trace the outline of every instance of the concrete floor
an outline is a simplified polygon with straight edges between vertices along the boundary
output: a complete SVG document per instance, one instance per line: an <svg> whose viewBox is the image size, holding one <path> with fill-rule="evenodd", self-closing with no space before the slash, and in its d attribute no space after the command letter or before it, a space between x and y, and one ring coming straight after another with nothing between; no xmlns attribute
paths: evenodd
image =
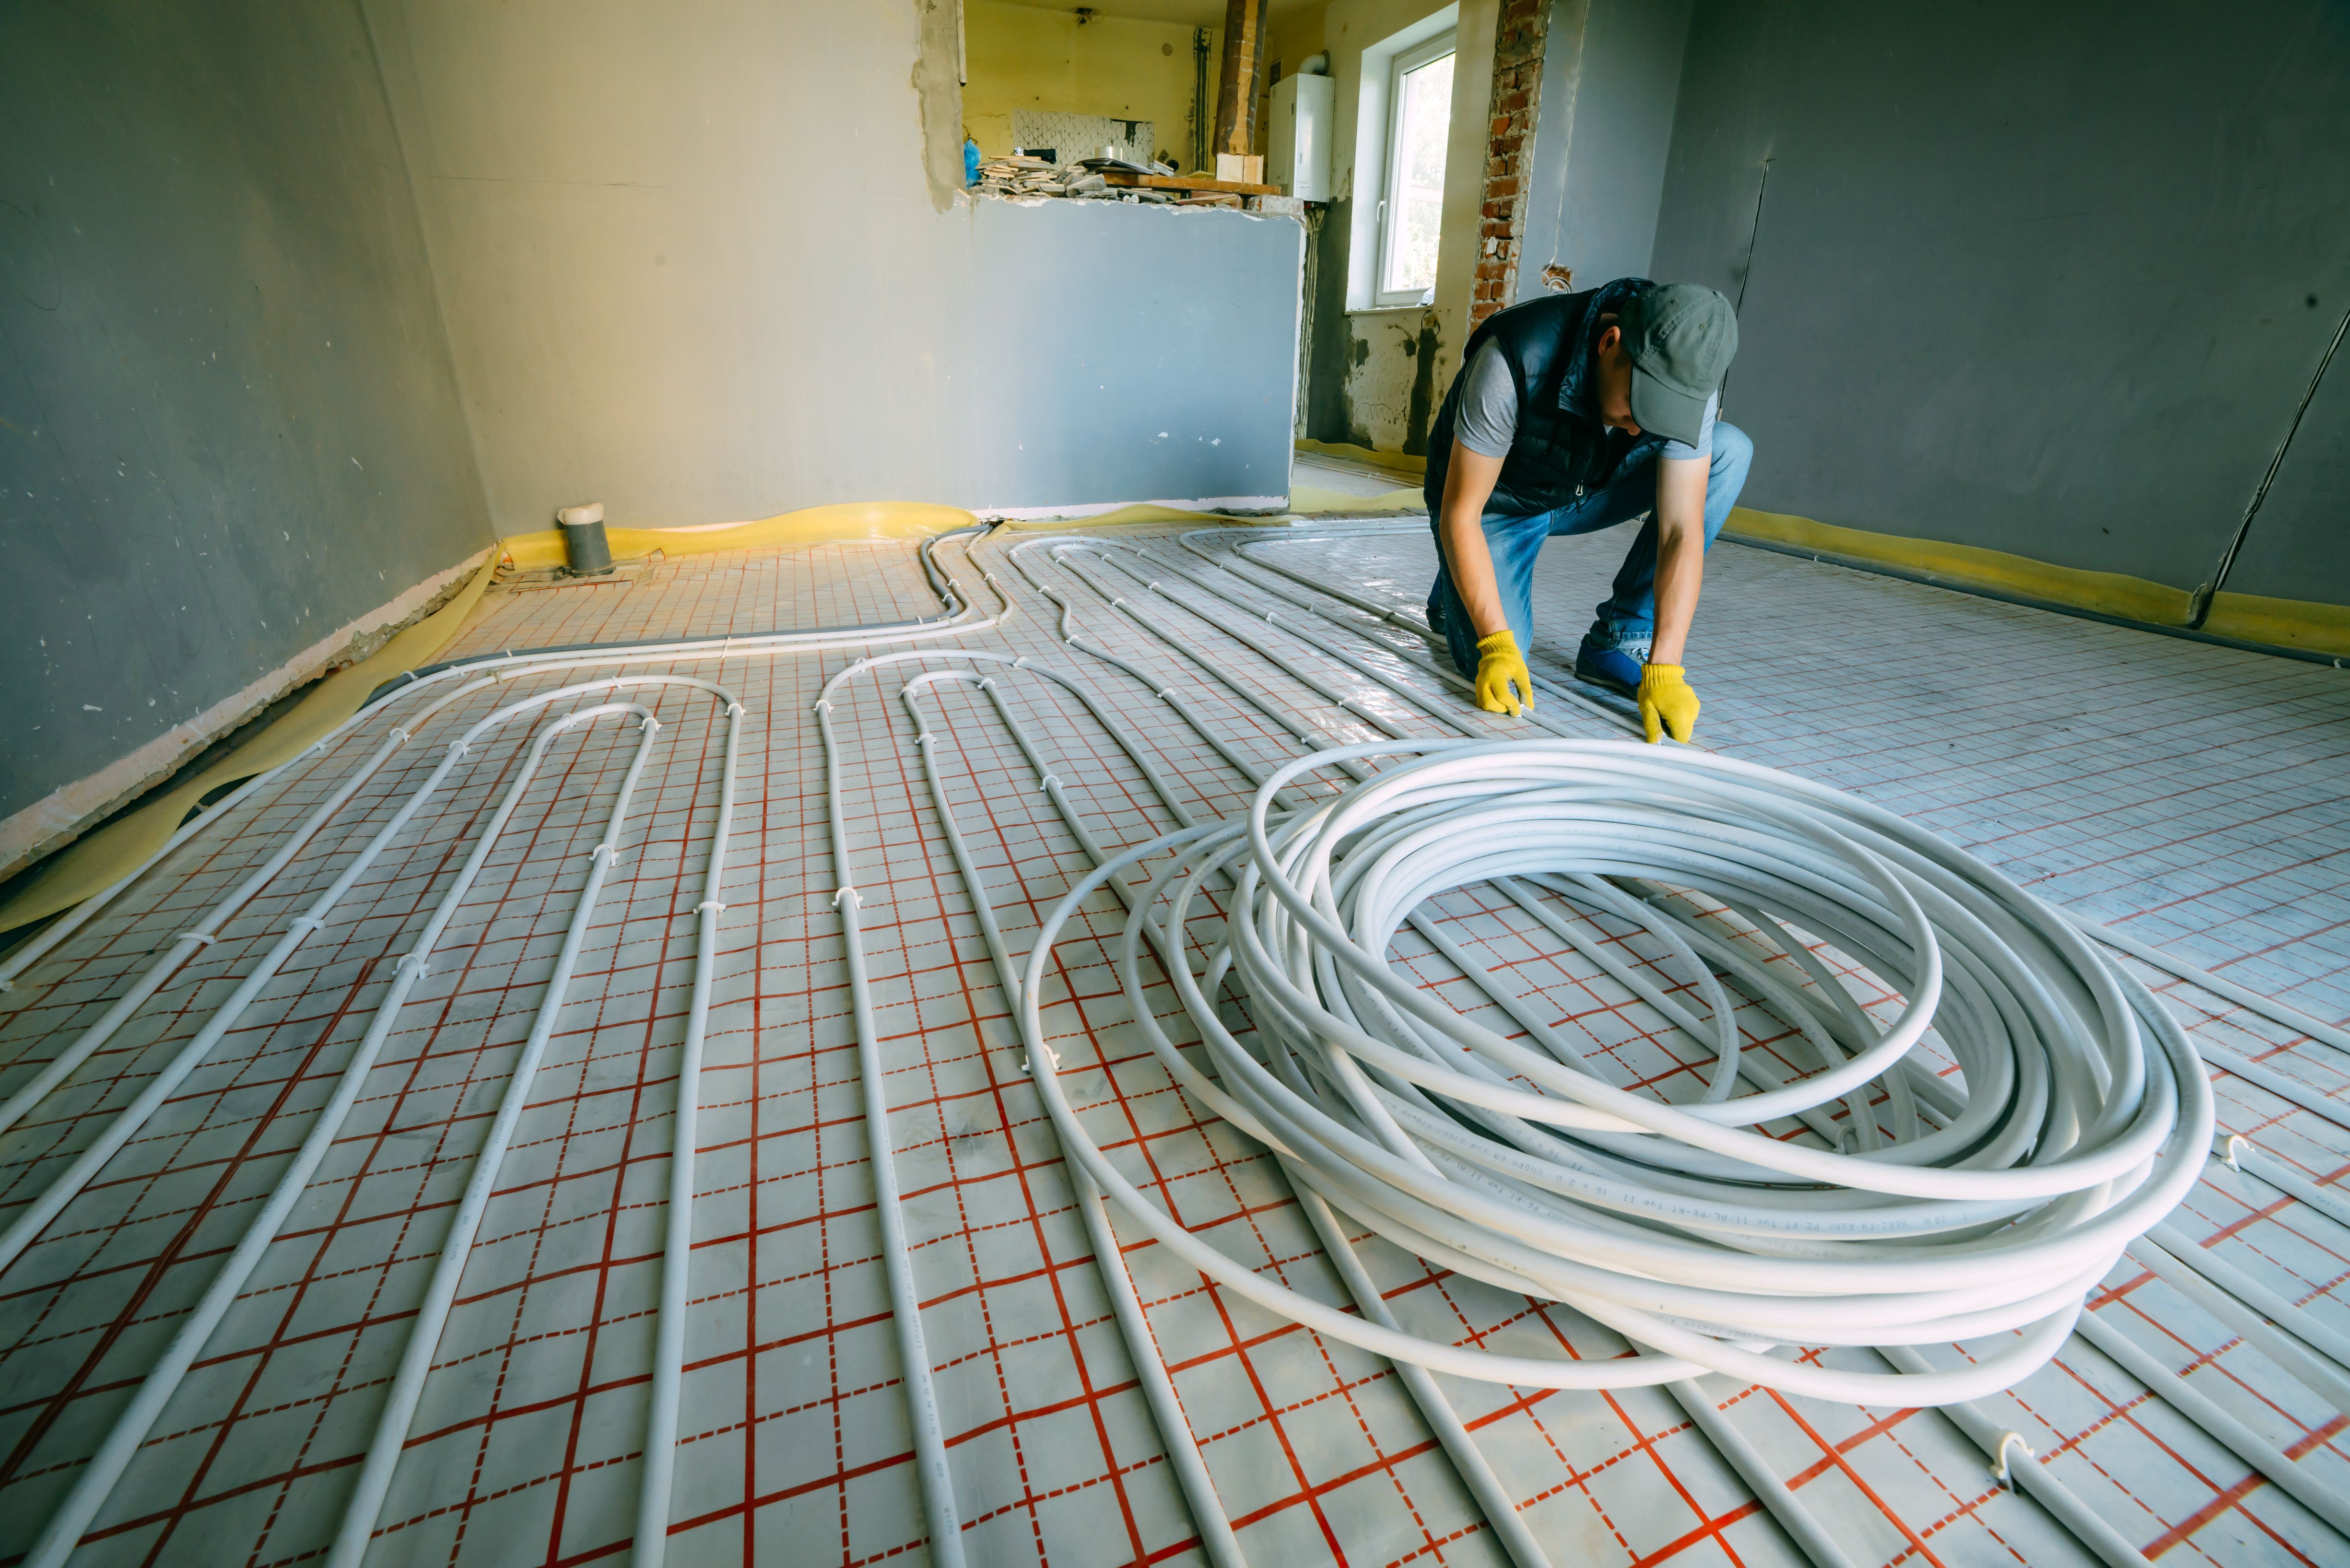
<svg viewBox="0 0 2350 1568"><path fill-rule="evenodd" d="M2329 1019L2350 1015L2350 673L2145 635L1732 546L1711 561L1690 658L1704 738L1908 812L2056 900ZM750 713L702 1097L690 1336L671 1563L865 1563L923 1550L861 1124L811 717L817 689L856 652L679 666L739 691ZM370 1562L552 1563L626 1552L700 860L713 810L718 730L707 704L663 697L668 730L444 1335ZM906 1217L973 1563L1199 1561L916 760L896 680L860 680L836 711ZM567 745L516 816L331 1155L75 1561L294 1563L317 1553L333 1530L454 1200L545 981L633 734L590 731ZM421 911L436 899L519 739L503 742L438 801L151 1124L0 1280L0 1553L22 1550L246 1221L348 1055ZM1382 1362L1273 1319L1126 1236L1126 1252L1201 1449L1253 1563L1499 1561L1482 1518ZM1681 1413L1659 1394L1554 1395L1446 1381L1448 1390L1555 1563L1796 1563L1793 1546ZM2350 1545L2077 1340L2046 1370L1990 1404L2075 1491L2152 1557L2223 1564L2342 1562ZM2087 1560L1934 1413L1834 1406L1710 1380L1709 1390L1859 1563L2070 1563ZM1089 1127L1192 1229L1295 1287L1339 1299L1335 1276L1264 1157L1173 1090L1127 1021L1097 946L1070 945L1050 1023ZM836 624L933 612L911 552L900 545L725 555L633 566L605 587L517 582L489 597L455 651ZM392 768L109 1047L0 1144L0 1220L19 1209L199 1025L433 759ZM356 744L323 757L255 810L247 832L197 841L19 982L0 1019L0 1093L9 1092L345 773ZM941 687L933 709L950 792L1014 951L1085 863L977 693ZM2159 1281L2120 1271L2091 1304L2197 1387L2350 1492L2350 1424ZM2350 1231L2216 1164L2175 1224L2334 1325L2350 1331ZM1465 941L1596 1033L1631 1082L1663 1083L1681 1070L1669 1030L1577 956L1531 942L1491 910L1449 895L1440 912ZM1050 610L993 537L971 552L1024 612L967 642L1085 675L1195 797L1194 810L1239 810L1247 783L1197 735L1050 634ZM1559 1307L1501 1294L1373 1242L1365 1258L1409 1325L1496 1348L1613 1355L1605 1331ZM1432 558L1424 523L1214 531L1202 546L1416 608ZM1170 825L1133 769L1067 699L1024 680L1011 696L1105 841L1128 844ZM1238 748L1270 763L1294 753L1290 738L1066 567L1024 557L1076 604L1086 635L1174 685ZM2217 1082L2227 1128L2330 1183L2350 1170L2350 1132L2229 1075ZM2147 971L2200 1036L2350 1101L2341 1056ZM1166 593L1149 615L1336 741L1369 738L1361 723ZM1612 574L1622 540L1564 541L1544 556L1534 658L1551 674ZM1365 698L1426 734L1458 700L1391 654L1418 645L1334 600L1340 636L1427 693ZM1365 683L1301 644L1289 653L1351 691ZM1302 482L1394 484L1321 462ZM1174 558L1172 530L1120 536Z"/></svg>

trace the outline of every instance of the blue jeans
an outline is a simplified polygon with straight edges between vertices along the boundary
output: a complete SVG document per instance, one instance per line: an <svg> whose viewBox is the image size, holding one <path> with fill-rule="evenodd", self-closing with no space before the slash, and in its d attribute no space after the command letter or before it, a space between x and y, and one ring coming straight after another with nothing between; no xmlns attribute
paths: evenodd
<svg viewBox="0 0 2350 1568"><path fill-rule="evenodd" d="M1482 525L1507 622L1523 654L1533 650L1532 578L1536 557L1547 538L1589 533L1638 519L1642 524L1586 637L1592 643L1644 656L1655 631L1655 578L1659 533L1654 518L1658 460L1652 458L1619 472L1614 481L1567 507L1527 517L1484 516ZM1732 425L1716 421L1703 512L1704 543L1709 551L1742 491L1752 461L1752 441ZM1473 680L1478 667L1477 638L1442 557L1439 533L1440 568L1427 602L1430 624L1444 632L1454 663L1462 674ZM1430 516L1432 532L1440 528L1439 519Z"/></svg>

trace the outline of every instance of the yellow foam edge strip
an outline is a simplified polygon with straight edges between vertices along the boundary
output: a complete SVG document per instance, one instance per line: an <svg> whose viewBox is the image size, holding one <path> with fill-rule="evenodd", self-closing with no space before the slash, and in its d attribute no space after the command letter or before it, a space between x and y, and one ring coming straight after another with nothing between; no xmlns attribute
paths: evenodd
<svg viewBox="0 0 2350 1568"><path fill-rule="evenodd" d="M1364 447L1356 443L1325 441L1299 437L1293 442L1295 450L1351 460L1402 472L1426 473L1427 456Z"/></svg>
<svg viewBox="0 0 2350 1568"><path fill-rule="evenodd" d="M2063 566L1996 550L1841 527L1798 516L1734 508L1724 529L1728 535L1931 575L1959 587L1984 587L2155 625L2184 627L2190 611L2190 593L2135 576ZM2279 648L2333 655L2350 655L2350 607L2224 592L2217 594L2203 629L2210 634Z"/></svg>

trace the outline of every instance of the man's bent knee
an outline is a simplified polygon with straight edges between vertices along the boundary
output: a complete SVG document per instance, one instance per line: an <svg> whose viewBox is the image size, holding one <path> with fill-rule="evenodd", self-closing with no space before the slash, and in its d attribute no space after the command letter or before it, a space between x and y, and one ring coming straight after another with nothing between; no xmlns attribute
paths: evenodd
<svg viewBox="0 0 2350 1568"><path fill-rule="evenodd" d="M1718 421L1712 431L1712 457L1711 473L1715 476L1734 473L1742 478L1751 463L1753 449L1752 440L1740 428Z"/></svg>

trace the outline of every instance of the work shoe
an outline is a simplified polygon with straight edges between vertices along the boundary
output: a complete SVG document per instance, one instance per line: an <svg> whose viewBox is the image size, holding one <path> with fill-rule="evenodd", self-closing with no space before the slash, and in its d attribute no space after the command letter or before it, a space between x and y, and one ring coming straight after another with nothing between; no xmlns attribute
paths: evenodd
<svg viewBox="0 0 2350 1568"><path fill-rule="evenodd" d="M1580 644L1574 670L1578 679L1631 696L1636 695L1642 677L1643 660L1637 653L1619 648L1596 644L1587 635Z"/></svg>

